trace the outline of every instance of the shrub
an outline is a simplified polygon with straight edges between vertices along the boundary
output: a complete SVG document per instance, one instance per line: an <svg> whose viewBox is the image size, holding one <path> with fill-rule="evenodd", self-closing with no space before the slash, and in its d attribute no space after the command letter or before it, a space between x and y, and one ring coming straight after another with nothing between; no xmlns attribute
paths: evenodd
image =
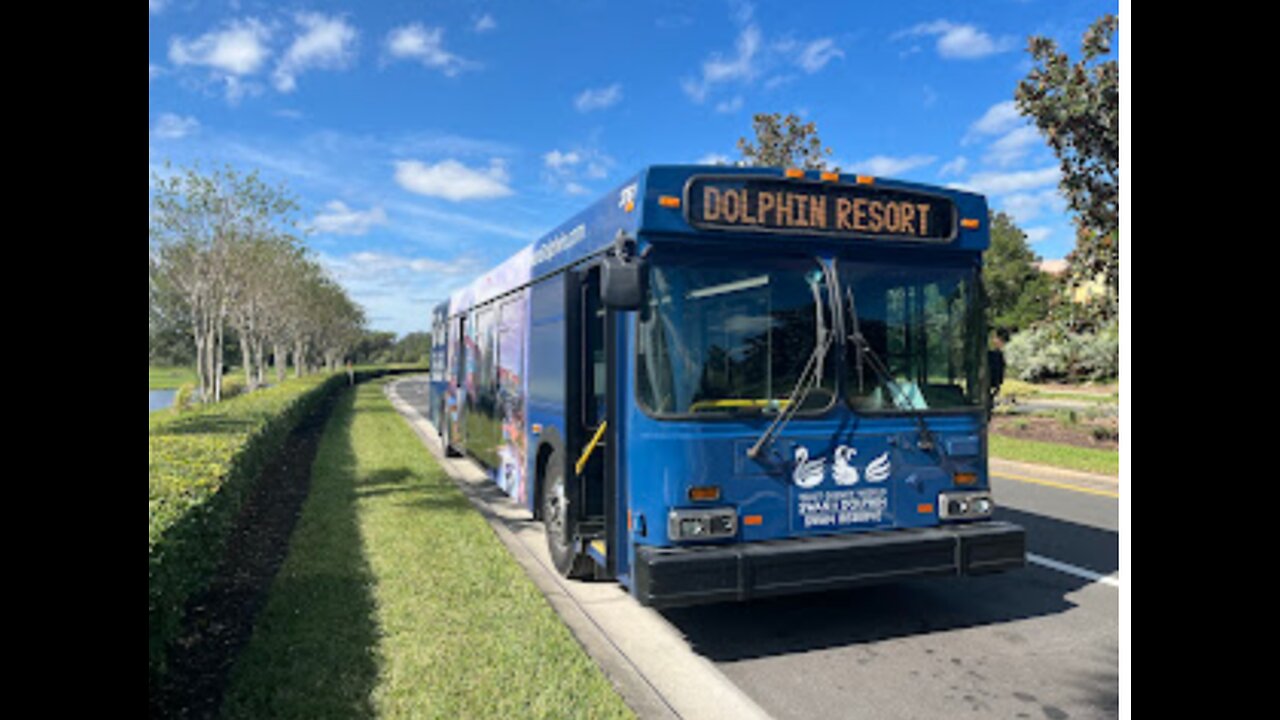
<svg viewBox="0 0 1280 720"><path fill-rule="evenodd" d="M178 630L186 601L209 581L219 561L241 505L268 459L281 449L289 433L331 393L346 384L343 375L309 377L181 414L172 414L149 423L149 668L152 684L163 670L165 649Z"/></svg>
<svg viewBox="0 0 1280 720"><path fill-rule="evenodd" d="M1118 323L1113 323L1096 333L1074 333L1057 324L1047 322L1038 324L1013 336L1005 347L1006 361L1009 374L1026 381L1065 380L1071 381L1112 379L1119 374L1119 340Z"/></svg>

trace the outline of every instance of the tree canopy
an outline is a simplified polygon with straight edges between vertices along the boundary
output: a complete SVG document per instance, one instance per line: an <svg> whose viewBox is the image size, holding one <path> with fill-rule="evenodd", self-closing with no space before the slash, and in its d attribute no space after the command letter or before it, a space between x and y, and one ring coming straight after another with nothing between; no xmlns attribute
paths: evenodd
<svg viewBox="0 0 1280 720"><path fill-rule="evenodd" d="M789 113L784 117L778 113L758 113L753 116L754 143L742 137L738 141L738 148L742 155L742 164L750 166L796 167L813 170L829 170L826 157L832 154L830 148L823 147L815 122L803 122L799 116Z"/></svg>
<svg viewBox="0 0 1280 720"><path fill-rule="evenodd" d="M295 232L297 204L283 186L268 185L254 172L244 174L230 167L208 173L192 168L153 177L149 230L149 303L150 339L170 338L177 323L185 324L193 341L201 400L220 400L228 331L235 334L249 390L264 382L268 358L274 359L278 379L283 377L285 356L292 350L296 375L322 363L332 370L363 334L364 313L306 252Z"/></svg>
<svg viewBox="0 0 1280 720"><path fill-rule="evenodd" d="M1054 292L1053 279L1038 268L1040 258L1033 252L1027 242L1025 234L1005 212L992 213L990 226L991 242L984 259L983 280L988 298L988 326L1006 335L1019 331L1046 317Z"/></svg>
<svg viewBox="0 0 1280 720"><path fill-rule="evenodd" d="M1020 82L1014 94L1019 112L1033 119L1060 161L1062 170L1060 186L1082 226L1099 235L1113 235L1118 228L1119 118L1119 72L1117 59L1102 60L1110 54L1118 20L1115 15L1104 15L1084 33L1081 59L1075 63L1048 37L1032 36L1027 46L1034 64L1028 76Z"/></svg>

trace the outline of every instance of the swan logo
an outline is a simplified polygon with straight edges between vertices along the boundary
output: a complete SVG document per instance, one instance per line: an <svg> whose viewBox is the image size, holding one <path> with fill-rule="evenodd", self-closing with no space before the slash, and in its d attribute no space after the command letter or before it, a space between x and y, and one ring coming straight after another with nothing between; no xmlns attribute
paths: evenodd
<svg viewBox="0 0 1280 720"><path fill-rule="evenodd" d="M861 475L852 462L858 454L856 448L842 445L835 449L832 464L832 478L837 486L852 486L864 481L868 483L882 483L891 476L891 464L888 450L868 462ZM794 460L793 481L796 486L802 489L812 489L822 484L826 475L826 460L821 458L810 459L808 448L799 445L795 450Z"/></svg>

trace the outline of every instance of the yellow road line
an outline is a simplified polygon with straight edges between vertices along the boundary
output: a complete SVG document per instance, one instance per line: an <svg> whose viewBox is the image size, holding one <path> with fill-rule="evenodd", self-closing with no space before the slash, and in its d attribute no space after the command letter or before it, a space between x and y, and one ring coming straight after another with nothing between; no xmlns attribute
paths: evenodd
<svg viewBox="0 0 1280 720"><path fill-rule="evenodd" d="M1085 487L1013 474L1002 472L991 472L993 477L1034 484L1065 490L1119 499L1120 495L1116 492Z"/></svg>

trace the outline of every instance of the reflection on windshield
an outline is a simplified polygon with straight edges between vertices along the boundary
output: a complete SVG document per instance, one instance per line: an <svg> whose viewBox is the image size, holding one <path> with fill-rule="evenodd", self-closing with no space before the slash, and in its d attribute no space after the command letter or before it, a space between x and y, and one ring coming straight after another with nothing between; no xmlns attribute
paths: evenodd
<svg viewBox="0 0 1280 720"><path fill-rule="evenodd" d="M638 393L641 404L659 415L774 413L784 408L815 347L819 330L831 327L827 287L820 266L812 259L771 259L766 263L727 261L722 257L711 260L650 261L649 304L640 321L638 359ZM801 411L828 407L834 394L834 374L827 368L814 391L805 398Z"/></svg>
<svg viewBox="0 0 1280 720"><path fill-rule="evenodd" d="M983 394L981 318L976 296L976 271L970 268L927 268L841 263L841 275L851 327L865 342L846 343L846 394L855 409L873 411L948 409L971 409L982 404ZM882 372L876 372L875 361L883 363Z"/></svg>

